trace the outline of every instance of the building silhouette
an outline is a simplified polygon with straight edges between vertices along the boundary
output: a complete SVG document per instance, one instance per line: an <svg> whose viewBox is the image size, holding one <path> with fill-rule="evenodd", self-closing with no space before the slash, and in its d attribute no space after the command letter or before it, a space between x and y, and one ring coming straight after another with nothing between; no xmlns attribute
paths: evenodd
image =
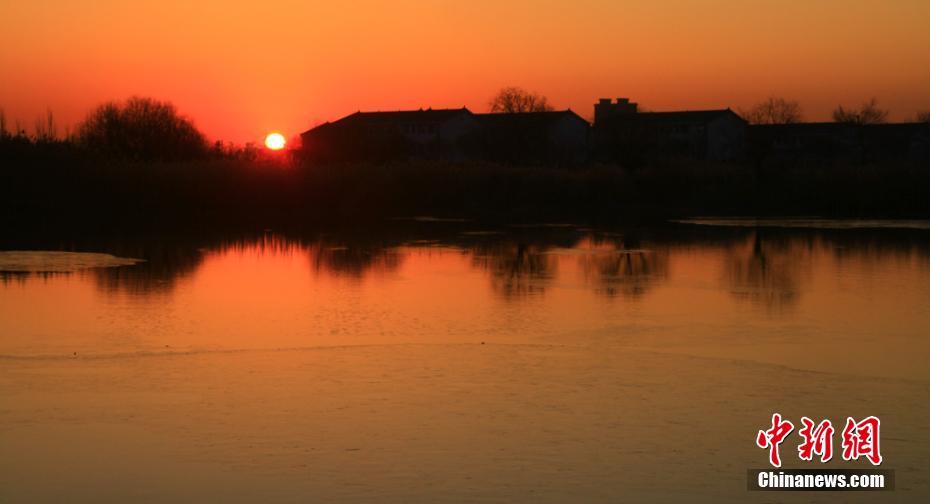
<svg viewBox="0 0 930 504"><path fill-rule="evenodd" d="M610 119L616 116L623 116L638 113L638 104L630 102L629 98L617 98L615 103L608 98L601 98L594 106L594 124L604 124Z"/></svg>
<svg viewBox="0 0 930 504"><path fill-rule="evenodd" d="M357 112L336 121L324 123L301 134L302 150L306 158L319 162L386 161L399 159L418 158L454 160L465 160L468 156L467 143L478 126L478 119L465 107L458 109L423 109L411 111L371 112Z"/></svg>
<svg viewBox="0 0 930 504"><path fill-rule="evenodd" d="M775 125L754 125L749 128L748 155L752 160L803 161L823 162L836 161L863 163L887 161L930 161L930 124L922 123L861 124L834 123L806 123Z"/></svg>
<svg viewBox="0 0 930 504"><path fill-rule="evenodd" d="M707 110L645 112L627 98L601 98L594 106L593 125L571 110L537 112L476 114L465 108L370 112L357 112L335 121L322 124L301 134L303 157L315 162L379 162L414 159L454 161L486 161L494 163L575 167L591 162L635 166L664 159L702 160L720 162L776 160L846 160L858 162L871 162L896 159L923 160L930 158L930 125L923 123L860 125L840 123L808 123L781 125L750 125L730 108Z"/></svg>
<svg viewBox="0 0 930 504"><path fill-rule="evenodd" d="M636 164L662 157L671 157L719 161L730 161L740 159L744 153L748 123L736 113L729 109L689 111L645 112L638 111L638 105L625 98L618 98L615 103L605 98L595 104L595 121L593 126L591 148L593 158L603 162L615 162L627 164Z"/></svg>
<svg viewBox="0 0 930 504"><path fill-rule="evenodd" d="M480 141L477 152L484 160L501 163L524 164L541 164L567 166L577 166L586 162L588 155L588 141L590 126L586 120L570 110L514 113L500 113L478 114Z"/></svg>

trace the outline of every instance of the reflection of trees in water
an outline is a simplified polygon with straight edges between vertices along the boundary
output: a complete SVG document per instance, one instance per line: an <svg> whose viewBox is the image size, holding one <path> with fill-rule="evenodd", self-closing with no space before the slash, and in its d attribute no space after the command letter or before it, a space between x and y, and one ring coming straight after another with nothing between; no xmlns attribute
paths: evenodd
<svg viewBox="0 0 930 504"><path fill-rule="evenodd" d="M924 272L930 270L930 233L925 232L910 236L890 238L884 237L854 235L831 244L833 255L839 267L854 266L860 268L874 269L890 262L894 262L905 267L915 266Z"/></svg>
<svg viewBox="0 0 930 504"><path fill-rule="evenodd" d="M799 298L802 280L810 270L815 243L812 237L805 239L791 239L775 237L764 238L761 232L757 232L746 242L733 244L727 248L725 258L725 280L731 293L738 299L742 299L772 308L778 308L793 305Z"/></svg>
<svg viewBox="0 0 930 504"><path fill-rule="evenodd" d="M923 271L930 271L930 238L926 233L900 232L782 230L766 229L761 231L699 228L690 232L675 230L644 235L649 243L644 246L633 234L582 234L572 230L521 231L496 235L454 234L441 237L437 242L466 249L474 266L488 272L493 290L507 299L543 293L552 284L560 260L576 260L586 284L604 296L640 297L669 276L669 256L681 247L725 251L722 284L734 297L770 307L790 306L797 302L816 259L833 258L839 268L880 268L892 260ZM180 280L193 274L208 257L230 253L304 256L313 270L324 274L360 279L373 273L388 273L399 269L407 253L397 247L423 235L403 236L386 229L380 236L336 236L296 238L270 234L251 235L239 238L156 239L118 242L92 241L64 245L36 243L6 248L32 250L63 250L105 252L120 257L144 258L145 262L132 266L84 270L77 273L0 273L2 284L25 282L27 278L49 278L73 274L92 279L102 292L141 295L170 294Z"/></svg>
<svg viewBox="0 0 930 504"><path fill-rule="evenodd" d="M10 271L0 272L0 282L6 284L14 282L23 283L29 279L38 279L45 280L76 275L82 278L91 278L97 288L108 293L150 294L162 292L170 292L179 278L196 270L202 260L200 251L170 246L148 247L145 251L123 247L101 247L117 257L141 258L145 261L132 265L90 267L65 271Z"/></svg>
<svg viewBox="0 0 930 504"><path fill-rule="evenodd" d="M631 238L612 240L587 240L578 244L579 248L590 252L578 257L578 264L586 283L594 286L595 292L610 297L622 296L636 299L644 295L649 289L668 276L669 264L669 253L667 248L655 249L643 249L639 240Z"/></svg>
<svg viewBox="0 0 930 504"><path fill-rule="evenodd" d="M803 290L806 279L812 274L816 259L820 268L827 267L821 261L832 258L837 268L864 271L883 268L894 262L925 271L930 270L930 237L927 233L902 230L785 230L757 230L747 241L731 243L726 249L725 282L735 297L774 308L790 306L796 303Z"/></svg>
<svg viewBox="0 0 930 504"><path fill-rule="evenodd" d="M149 295L171 293L179 280L193 274L203 263L205 258L214 254L238 254L279 255L302 254L306 255L312 268L319 272L356 278L360 278L372 271L386 272L395 270L404 259L393 247L364 242L347 242L319 239L290 239L276 235L267 234L239 239L192 242L182 241L111 246L107 249L116 255L141 258L146 261L131 267L92 270L95 281L100 288L111 293L123 292L138 295Z"/></svg>
<svg viewBox="0 0 930 504"><path fill-rule="evenodd" d="M315 271L322 272L338 276L346 276L360 279L371 272L384 273L395 271L401 264L405 257L394 247L368 243L356 243L352 244L317 242L309 247L310 262Z"/></svg>
<svg viewBox="0 0 930 504"><path fill-rule="evenodd" d="M173 290L179 280L193 273L203 263L203 249L190 243L166 242L168 243L121 244L107 249L119 257L131 257L144 259L144 262L128 267L103 268L91 270L98 288L109 293L121 292L136 295L168 294Z"/></svg>
<svg viewBox="0 0 930 504"><path fill-rule="evenodd" d="M502 243L480 244L472 247L472 261L474 265L488 271L491 276L492 289L506 298L514 298L544 293L547 284L554 276L557 266L555 258L546 253L546 247L532 245L522 242L517 243L501 242Z"/></svg>
<svg viewBox="0 0 930 504"><path fill-rule="evenodd" d="M72 272L38 272L16 271L0 271L0 284L4 285L17 284L24 284L29 278L38 278L43 280L47 280L59 277L67 276L73 274Z"/></svg>

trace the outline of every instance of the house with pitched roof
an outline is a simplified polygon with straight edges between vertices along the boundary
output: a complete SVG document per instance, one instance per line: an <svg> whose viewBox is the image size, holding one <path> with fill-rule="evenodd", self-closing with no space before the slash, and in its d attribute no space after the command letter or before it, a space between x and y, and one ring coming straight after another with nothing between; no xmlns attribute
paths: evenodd
<svg viewBox="0 0 930 504"><path fill-rule="evenodd" d="M636 104L623 97L615 102L603 98L595 106L595 119L592 145L595 157L602 161L625 162L636 162L659 157L681 157L705 160L724 161L740 159L744 153L748 123L731 109L658 112L640 112Z"/></svg>
<svg viewBox="0 0 930 504"><path fill-rule="evenodd" d="M406 111L374 112L357 112L335 121L322 124L301 134L302 148L305 157L315 162L352 162L363 161L378 162L409 159L466 160L484 160L503 163L524 164L580 164L586 160L589 123L572 111L513 113L474 114L466 108L456 109L425 109Z"/></svg>
<svg viewBox="0 0 930 504"><path fill-rule="evenodd" d="M425 109L405 111L367 112L360 111L335 121L322 124L301 134L302 147L305 157L319 162L384 161L415 158L453 160L463 160L468 154L467 140L478 125L477 118L465 107L458 109Z"/></svg>
<svg viewBox="0 0 930 504"><path fill-rule="evenodd" d="M589 125L587 121L571 110L513 113L498 113L476 114L479 123L480 151L484 159L494 162L514 164L537 164L571 166L582 164L587 160Z"/></svg>

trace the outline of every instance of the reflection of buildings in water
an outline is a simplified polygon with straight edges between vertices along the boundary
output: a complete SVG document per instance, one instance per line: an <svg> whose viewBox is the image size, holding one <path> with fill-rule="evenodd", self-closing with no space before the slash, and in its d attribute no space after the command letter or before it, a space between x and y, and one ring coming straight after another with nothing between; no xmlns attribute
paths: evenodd
<svg viewBox="0 0 930 504"><path fill-rule="evenodd" d="M577 261L586 283L594 286L595 292L610 297L622 296L632 298L641 297L654 285L667 277L669 268L669 254L667 249L625 249L622 244L606 250L602 247L580 256Z"/></svg>
<svg viewBox="0 0 930 504"><path fill-rule="evenodd" d="M546 252L544 247L522 243L499 243L495 244L473 247L473 264L489 272L491 276L491 284L494 291L508 298L540 294L544 293L547 283L554 277L558 262Z"/></svg>
<svg viewBox="0 0 930 504"><path fill-rule="evenodd" d="M811 267L813 242L809 240L795 240L784 238L765 238L758 231L746 243L735 243L727 248L725 256L725 281L732 295L737 298L774 308L792 305L797 301L800 294L802 280Z"/></svg>

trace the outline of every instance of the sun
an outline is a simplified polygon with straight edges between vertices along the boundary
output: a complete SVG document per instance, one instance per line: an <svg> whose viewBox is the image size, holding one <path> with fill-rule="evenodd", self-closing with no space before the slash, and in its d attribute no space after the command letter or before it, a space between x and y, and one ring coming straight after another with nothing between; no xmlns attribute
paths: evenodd
<svg viewBox="0 0 930 504"><path fill-rule="evenodd" d="M280 150L285 147L286 141L283 135L277 132L272 132L267 135L265 139L265 144L268 149L275 150Z"/></svg>

